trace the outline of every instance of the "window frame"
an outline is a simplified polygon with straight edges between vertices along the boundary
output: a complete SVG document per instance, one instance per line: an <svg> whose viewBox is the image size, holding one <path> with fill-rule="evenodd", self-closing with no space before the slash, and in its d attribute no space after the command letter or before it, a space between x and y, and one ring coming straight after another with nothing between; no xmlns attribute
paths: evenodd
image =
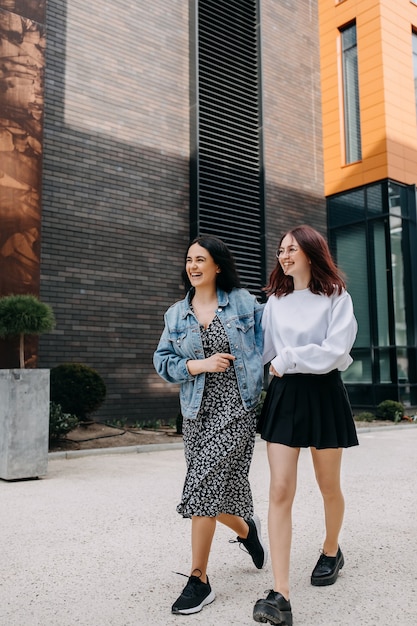
<svg viewBox="0 0 417 626"><path fill-rule="evenodd" d="M340 54L341 86L341 92L342 96L341 109L343 125L344 164L349 165L362 161L362 155L361 120L360 107L359 73L358 50L358 42L356 21L352 21L339 28ZM354 43L349 45L346 41L347 34L354 29Z"/></svg>

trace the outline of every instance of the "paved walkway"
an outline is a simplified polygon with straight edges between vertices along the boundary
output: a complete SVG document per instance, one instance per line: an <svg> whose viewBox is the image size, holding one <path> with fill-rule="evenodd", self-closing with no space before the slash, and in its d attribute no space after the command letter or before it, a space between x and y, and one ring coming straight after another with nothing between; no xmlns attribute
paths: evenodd
<svg viewBox="0 0 417 626"><path fill-rule="evenodd" d="M170 607L186 580L172 572L188 573L190 523L175 513L184 474L183 450L170 446L169 450L120 454L105 453L67 458L50 456L48 476L36 481L0 482L0 626L83 626L194 625L217 626L252 625L252 605L272 585L270 561L262 572L254 569L249 556L227 540L234 536L220 524L215 537L209 571L212 586L217 595L216 601L198 614L186 617L170 615ZM318 589L309 585L309 576L318 556L323 534L321 499L314 481L310 456L307 450L302 451L299 466L299 485L294 508L294 531L291 598L295 626L411 626L417 623L417 495L417 426L409 426L360 431L360 446L347 451L344 456L343 481L346 503L346 514L341 543L345 556L345 566L336 585ZM268 490L268 470L264 442L258 440L251 471L251 478L256 508L266 530Z"/></svg>

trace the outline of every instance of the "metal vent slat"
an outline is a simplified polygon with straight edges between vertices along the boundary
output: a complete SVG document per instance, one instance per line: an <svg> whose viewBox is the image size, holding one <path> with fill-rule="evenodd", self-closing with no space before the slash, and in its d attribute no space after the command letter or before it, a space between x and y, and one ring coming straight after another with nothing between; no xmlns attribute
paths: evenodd
<svg viewBox="0 0 417 626"><path fill-rule="evenodd" d="M203 174L203 179L199 184L204 184L205 179L208 184L212 181L221 186L223 182L225 188L230 188L230 178L233 182L233 192L237 186L249 187L254 192L258 187L258 177L257 172L248 175L246 171L236 169L228 165L221 168L218 163L207 161L200 169L200 174Z"/></svg>
<svg viewBox="0 0 417 626"><path fill-rule="evenodd" d="M231 208L238 206L240 208L243 204L250 209L257 214L258 203L251 198L250 194L242 192L238 192L231 194L227 193L223 193L221 189L216 190L215 193L202 187L201 192L201 196L208 202L210 201L214 204L221 204L223 203Z"/></svg>
<svg viewBox="0 0 417 626"><path fill-rule="evenodd" d="M263 285L263 248L262 244L263 198L262 158L260 140L261 111L259 93L258 27L258 0L195 0L196 32L196 143L195 178L190 184L195 186L192 223L196 230L192 234L215 234L223 239L234 253L243 285L259 296Z"/></svg>

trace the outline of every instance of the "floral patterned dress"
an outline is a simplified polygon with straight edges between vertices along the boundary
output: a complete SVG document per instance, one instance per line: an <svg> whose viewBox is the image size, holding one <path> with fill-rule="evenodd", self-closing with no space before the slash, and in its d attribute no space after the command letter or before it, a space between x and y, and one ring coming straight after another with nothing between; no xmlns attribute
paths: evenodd
<svg viewBox="0 0 417 626"><path fill-rule="evenodd" d="M253 515L253 502L248 476L254 448L256 421L255 410L247 411L243 408L233 364L223 373L206 373L205 387L201 407L196 419L184 419L183 424L184 446L187 470L181 501L176 510L184 517L205 516L213 517L223 513L233 514L248 519ZM219 318L215 316L207 329L200 328L205 356L206 358L217 352L230 352L227 336Z"/></svg>

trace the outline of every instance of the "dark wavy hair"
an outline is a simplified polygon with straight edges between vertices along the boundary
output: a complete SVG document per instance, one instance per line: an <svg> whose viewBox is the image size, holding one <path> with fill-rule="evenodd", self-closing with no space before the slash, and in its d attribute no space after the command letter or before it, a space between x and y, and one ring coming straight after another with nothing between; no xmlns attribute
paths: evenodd
<svg viewBox="0 0 417 626"><path fill-rule="evenodd" d="M230 293L233 288L239 288L241 285L238 273L232 253L223 241L217 237L212 235L202 235L195 238L189 245L185 254L184 263L185 264L189 249L194 244L198 244L209 252L213 259L216 265L218 265L221 271L216 276L216 286L226 292ZM192 288L185 267L182 272L183 285L187 291Z"/></svg>
<svg viewBox="0 0 417 626"><path fill-rule="evenodd" d="M337 267L333 259L327 242L323 236L315 229L307 225L300 225L288 231L282 235L278 245L278 250L281 245L284 238L288 235L292 236L311 263L311 279L308 286L311 291L316 294L323 294L329 296L336 292L340 294L346 287L345 279L343 273ZM276 266L270 275L268 284L265 288L267 295L272 295L281 296L289 294L294 291L294 285L293 278L285 274L278 260Z"/></svg>

